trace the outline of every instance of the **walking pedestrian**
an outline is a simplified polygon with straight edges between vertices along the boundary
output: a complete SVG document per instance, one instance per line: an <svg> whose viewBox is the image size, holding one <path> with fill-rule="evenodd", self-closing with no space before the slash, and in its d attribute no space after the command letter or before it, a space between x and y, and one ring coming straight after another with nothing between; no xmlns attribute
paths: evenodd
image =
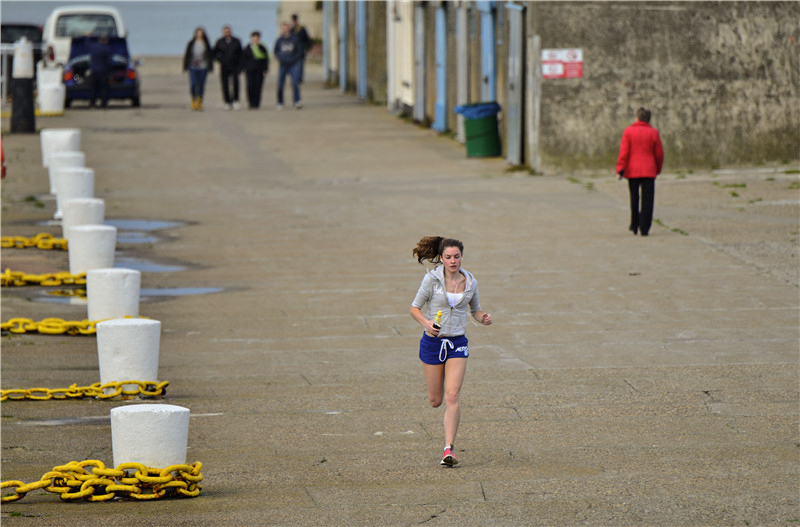
<svg viewBox="0 0 800 527"><path fill-rule="evenodd" d="M492 316L482 310L479 301L477 280L462 267L463 244L458 240L433 236L422 237L412 252L419 262L428 261L435 265L434 269L426 272L410 310L411 315L424 329L419 348L419 356L423 366L429 401L432 407L439 407L444 400L446 404L444 415L445 446L440 465L453 466L459 462L455 454L454 443L460 421L460 394L466 371L469 352L467 339L465 333L468 311L475 320L484 325L492 324ZM423 315L422 308L427 305L427 312Z"/></svg>
<svg viewBox="0 0 800 527"><path fill-rule="evenodd" d="M91 42L89 46L91 90L89 104L90 108L96 108L96 102L99 97L101 107L105 108L108 104L110 88L110 77L112 73L113 62L112 58L113 54L109 41L108 35L102 33L97 41Z"/></svg>
<svg viewBox="0 0 800 527"><path fill-rule="evenodd" d="M298 75L298 83L302 85L304 78L304 65L308 51L310 50L311 44L311 40L307 31L306 28L299 23L299 18L297 14L293 14L291 17L292 25L292 33L298 37L303 50L303 54L298 67L299 70Z"/></svg>
<svg viewBox="0 0 800 527"><path fill-rule="evenodd" d="M247 84L247 92L249 108L256 109L260 107L261 94L264 80L269 70L269 57L268 52L264 45L260 42L260 32L254 30L251 34L251 40L244 49L242 62Z"/></svg>
<svg viewBox="0 0 800 527"><path fill-rule="evenodd" d="M616 169L617 179L627 178L629 187L631 215L629 230L635 235L638 231L643 236L648 236L653 216L655 179L662 170L664 155L663 148L658 130L650 126L651 113L649 109L641 107L636 110L636 122L626 128L623 134Z"/></svg>
<svg viewBox="0 0 800 527"><path fill-rule="evenodd" d="M205 86L208 73L213 71L213 62L211 46L203 27L196 27L193 38L188 42L185 51L183 61L183 71L189 71L190 87L190 91L192 99L192 110L203 110L203 102Z"/></svg>
<svg viewBox="0 0 800 527"><path fill-rule="evenodd" d="M291 77L292 88L293 92L293 101L295 108L299 109L303 106L301 101L299 83L299 72L298 65L301 64L302 54L302 46L297 36L292 33L288 23L284 22L281 25L281 33L274 45L274 55L279 63L279 75L277 87L277 109L282 111L284 100L283 91L285 80L287 75Z"/></svg>
<svg viewBox="0 0 800 527"><path fill-rule="evenodd" d="M242 49L241 43L239 39L233 36L231 26L227 24L223 26L222 35L216 42L214 48L214 57L220 64L220 77L225 108L227 110L240 108L239 97L239 78L241 71Z"/></svg>

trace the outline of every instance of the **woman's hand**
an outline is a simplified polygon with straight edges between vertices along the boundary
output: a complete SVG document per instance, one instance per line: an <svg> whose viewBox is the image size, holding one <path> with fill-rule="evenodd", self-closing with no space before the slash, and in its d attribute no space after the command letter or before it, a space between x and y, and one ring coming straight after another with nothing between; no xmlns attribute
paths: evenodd
<svg viewBox="0 0 800 527"><path fill-rule="evenodd" d="M425 331L431 335L436 336L438 336L440 329L435 328L433 324L435 323L431 320L426 319L424 326L425 327Z"/></svg>
<svg viewBox="0 0 800 527"><path fill-rule="evenodd" d="M484 325L491 325L493 321L491 314L487 313L481 311L476 313L474 318L479 322Z"/></svg>
<svg viewBox="0 0 800 527"><path fill-rule="evenodd" d="M428 319L421 313L420 309L412 306L410 309L410 313L413 318L421 325L422 325L426 333L433 336L438 336L440 330L433 327L433 321Z"/></svg>

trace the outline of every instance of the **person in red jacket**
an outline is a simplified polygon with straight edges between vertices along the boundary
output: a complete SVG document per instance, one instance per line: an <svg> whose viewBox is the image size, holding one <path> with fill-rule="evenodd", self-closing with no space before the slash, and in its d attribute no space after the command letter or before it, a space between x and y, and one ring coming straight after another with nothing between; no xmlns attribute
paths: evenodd
<svg viewBox="0 0 800 527"><path fill-rule="evenodd" d="M4 179L6 176L6 165L4 153L2 146L2 139L0 139L0 162L2 173L1 171L0 179Z"/></svg>
<svg viewBox="0 0 800 527"><path fill-rule="evenodd" d="M651 116L650 110L640 107L636 112L637 121L625 129L622 138L616 169L617 179L627 178L629 186L631 211L631 222L629 228L635 236L639 230L642 236L647 236L652 223L654 199L654 186L656 177L662 170L664 154L658 130L652 127L649 123ZM640 188L641 190L641 206L640 203Z"/></svg>

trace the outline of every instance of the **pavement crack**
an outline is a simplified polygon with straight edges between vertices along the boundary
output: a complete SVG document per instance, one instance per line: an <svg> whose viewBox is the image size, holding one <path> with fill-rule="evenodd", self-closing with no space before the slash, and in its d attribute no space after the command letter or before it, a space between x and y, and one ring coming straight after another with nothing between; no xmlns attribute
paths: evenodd
<svg viewBox="0 0 800 527"><path fill-rule="evenodd" d="M431 439L432 437L431 435L423 423L419 423L419 425L422 429L428 438Z"/></svg>
<svg viewBox="0 0 800 527"><path fill-rule="evenodd" d="M622 378L623 382L630 387L633 391L638 393L639 391L635 386L626 379Z"/></svg>
<svg viewBox="0 0 800 527"><path fill-rule="evenodd" d="M314 507L318 507L318 505L312 494L310 492L307 487L304 487L304 490L311 501Z"/></svg>
<svg viewBox="0 0 800 527"><path fill-rule="evenodd" d="M488 501L486 495L484 487L482 482L480 482L480 487L483 498L484 501Z"/></svg>
<svg viewBox="0 0 800 527"><path fill-rule="evenodd" d="M428 522L433 520L445 512L446 512L446 509L442 509L437 513L432 515L424 520L423 520L418 524L424 524Z"/></svg>

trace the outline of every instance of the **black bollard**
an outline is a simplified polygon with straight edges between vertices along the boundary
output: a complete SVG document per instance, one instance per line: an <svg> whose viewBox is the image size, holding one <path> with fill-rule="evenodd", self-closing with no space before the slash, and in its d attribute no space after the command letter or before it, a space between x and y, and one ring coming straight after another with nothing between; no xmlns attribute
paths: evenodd
<svg viewBox="0 0 800 527"><path fill-rule="evenodd" d="M19 78L15 78L13 83L12 98L13 96L10 129L10 133L35 133L35 123L33 79Z"/></svg>
<svg viewBox="0 0 800 527"><path fill-rule="evenodd" d="M15 47L14 55L12 91L12 108L10 128L10 133L35 133L34 86L32 44L23 36Z"/></svg>

